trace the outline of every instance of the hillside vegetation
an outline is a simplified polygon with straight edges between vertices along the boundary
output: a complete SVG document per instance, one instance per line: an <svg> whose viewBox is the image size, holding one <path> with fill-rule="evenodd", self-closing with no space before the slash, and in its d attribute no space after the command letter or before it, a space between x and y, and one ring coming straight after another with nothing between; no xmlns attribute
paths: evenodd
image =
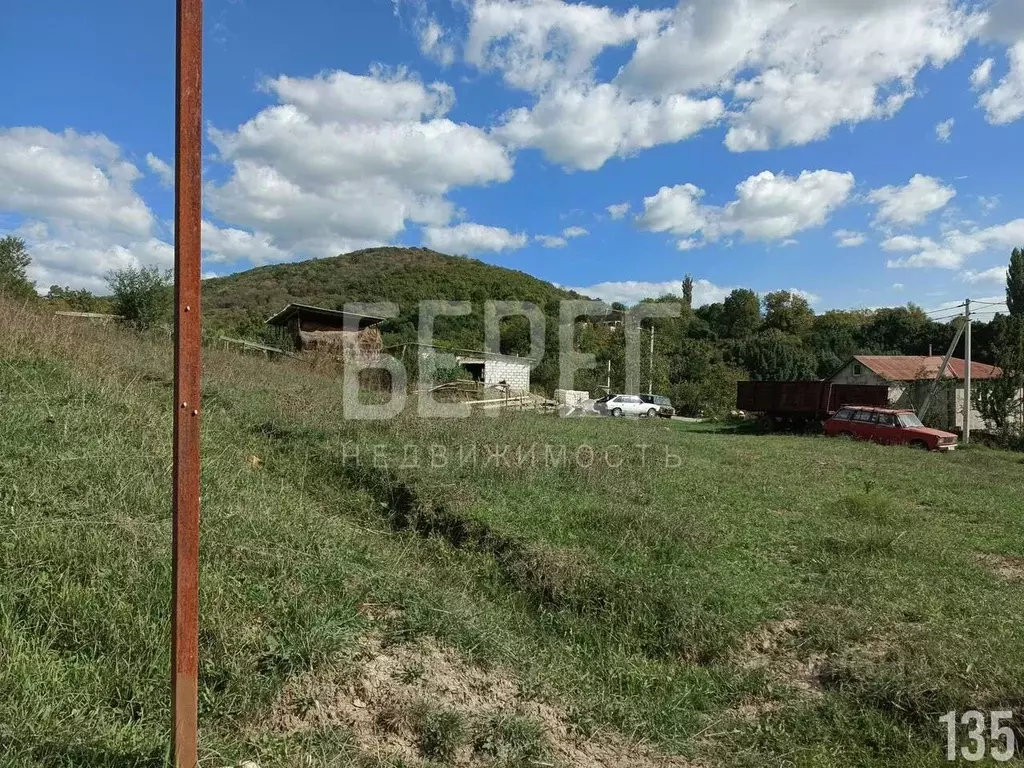
<svg viewBox="0 0 1024 768"><path fill-rule="evenodd" d="M742 380L788 380L829 377L855 354L924 355L946 351L957 332L961 307L927 313L915 305L869 310L831 310L817 315L803 294L782 290L759 294L743 287L733 290L721 301L694 306L695 281L688 275L664 296L642 300L641 304L665 304L676 316L645 319L640 336L654 335L653 350L642 342L638 363L653 391L670 397L680 414L722 415L734 407L735 382ZM212 338L224 333L282 346L292 344L282 329L266 327L265 319L292 301L334 308L350 303L388 302L397 306L398 315L380 325L387 347L417 340L420 300L467 301L472 306L470 315L437 318L433 340L442 346L481 350L484 345L484 307L487 300L528 302L539 307L545 318L544 353L531 375L532 388L549 396L560 383L558 363L560 302L580 296L526 274L462 257L449 256L425 249L388 247L365 250L332 258L263 267L204 282L205 328ZM1009 415L1020 411L1018 393L1024 380L1024 303L1010 298L1010 316L992 309L996 302L979 302L979 316L972 325L973 360L999 365L1005 374L999 382L978 382L975 404L1003 445L1021 445L1021 431L1011 425ZM45 302L50 309L117 312L138 329L169 324L170 286L159 271L131 268L110 275L111 298L98 298L87 292L52 286ZM627 382L623 328L599 322L577 324L574 346L581 352L594 355L595 367L578 373L572 386L595 394L638 387ZM540 357L531 344L530 327L525 317L510 317L500 323L500 352ZM31 258L18 240L20 267L0 283L31 290L24 272ZM1021 252L1014 251L1018 266L1007 271L1007 298L1020 294ZM622 321L626 306L613 304L601 319ZM950 428L947 418L933 410L929 417L935 427ZM153 292L123 290L151 285Z"/></svg>
<svg viewBox="0 0 1024 768"><path fill-rule="evenodd" d="M677 312L676 318L647 319L642 326L654 329L653 365L645 343L640 355L644 381L648 370L654 391L668 395L682 414L720 414L734 407L735 383L739 380L786 380L828 377L855 354L925 355L946 350L956 333L958 308L931 315L914 305L872 310L833 310L817 315L804 296L787 290L761 294L739 287L721 301L692 307L695 282L689 276L666 296L641 302L669 302ZM545 357L532 373L533 385L548 394L558 385L559 301L579 297L524 273L418 248L375 248L329 259L264 267L203 283L209 326L285 344L267 335L264 320L291 300L334 308L349 302L391 301L399 305L400 316L383 324L386 345L415 340L420 299L471 301L474 310L470 316L439 319L435 337L440 344L480 350L484 344L483 309L486 300L524 301L539 305L546 316ZM998 314L987 322L973 323L973 359L1000 365L1007 374L1006 391L1019 390L1024 357L1024 331L1020 319ZM625 389L625 334L599 324L580 328L575 340L578 350L595 355L597 369L578 373L574 386L595 393L602 392L609 361L613 391ZM530 355L529 329L524 317L503 322L501 352ZM983 382L975 389L989 401L993 424L999 423L1001 412L1014 409L1002 395L988 398L989 385ZM621 320L624 305L616 305L607 318ZM941 419L935 426L951 427Z"/></svg>
<svg viewBox="0 0 1024 768"><path fill-rule="evenodd" d="M474 302L478 316L486 300L511 300L532 302L544 307L565 298L579 298L576 294L562 290L549 283L522 272L487 264L475 259L447 255L424 248L383 247L363 250L335 257L261 267L224 277L209 279L203 282L204 313L209 323L216 325L259 324L291 301L338 309L348 302L393 302L400 306L401 316L387 325L390 332L414 334L416 309L421 299ZM476 345L482 343L482 331Z"/></svg>
<svg viewBox="0 0 1024 768"><path fill-rule="evenodd" d="M203 482L200 703L203 765L319 766L655 766L920 766L945 764L942 713L952 709L1019 709L1024 680L1022 507L1024 475L1018 455L974 448L946 456L812 437L750 435L674 423L518 415L426 421L407 415L383 424L343 420L340 382L300 368L208 349L203 394ZM6 766L162 766L168 739L170 352L168 345L110 328L68 327L0 305L0 763Z"/></svg>

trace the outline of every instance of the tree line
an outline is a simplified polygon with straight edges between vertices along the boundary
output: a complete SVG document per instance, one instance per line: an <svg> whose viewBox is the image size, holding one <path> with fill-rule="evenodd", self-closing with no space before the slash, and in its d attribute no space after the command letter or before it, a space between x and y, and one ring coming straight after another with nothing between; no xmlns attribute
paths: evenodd
<svg viewBox="0 0 1024 768"><path fill-rule="evenodd" d="M856 354L907 355L944 354L962 321L957 317L937 320L917 305L864 310L832 310L817 314L801 294L784 290L759 295L746 287L734 290L721 301L693 307L693 277L687 276L676 293L640 303L672 302L681 305L680 317L644 319L641 328L654 333L654 357L645 350L644 372L651 371L655 393L669 395L681 414L721 414L733 408L737 380L788 380L828 377ZM107 273L108 296L54 285L42 299L26 274L31 261L23 240L11 235L0 239L0 293L25 301L42 300L57 308L119 315L126 325L140 332L170 321L172 297L170 273L154 267L131 267ZM973 360L1001 366L1005 374L997 381L979 383L975 390L976 407L1000 430L1010 430L1024 380L1024 248L1011 252L1005 289L1008 313L973 325ZM578 323L575 342L578 350L596 355L597 367L579 372L576 387L596 393L624 390L625 342L621 320L628 307L614 303L605 317ZM559 383L557 323L560 297L540 293L536 296L547 319L546 354L532 373L535 386L550 393ZM473 347L482 335L482 317L446 318L437 324L437 337L456 346ZM510 318L501 325L502 353L526 355L530 352L529 326L524 318ZM412 306L400 317L382 325L386 345L415 340L417 317ZM243 336L266 332L264 325L245 319L242 327L229 329ZM479 284L471 297L481 303L492 296L479 294ZM451 265L443 265L449 276L458 276ZM422 277L411 278L423 290Z"/></svg>
<svg viewBox="0 0 1024 768"><path fill-rule="evenodd" d="M647 371L653 370L653 391L669 396L680 413L712 415L725 413L734 407L737 380L787 380L828 378L855 355L945 355L962 321L954 309L939 313L939 320L915 304L869 310L833 310L816 314L804 296L785 289L760 295L749 289L735 289L721 301L693 308L693 281L688 275L676 293L640 303L672 302L682 304L681 317L644 319L642 328L655 330L653 363L645 347L643 391L649 384ZM1002 367L1004 376L994 381L978 381L973 390L975 405L998 432L1016 429L1014 414L1021 413L1020 393L1024 382L1024 249L1014 249L1010 257L1005 288L1008 313L972 323L972 360ZM610 390L623 391L625 344L622 328L614 323L615 314L627 308L618 303L605 323L586 323L576 336L580 349L597 354L597 369L581 375L580 386L596 393L608 387L608 360L611 364Z"/></svg>
<svg viewBox="0 0 1024 768"><path fill-rule="evenodd" d="M106 296L97 296L87 289L73 289L66 286L52 285L44 296L40 296L33 281L29 279L28 274L31 258L23 239L9 235L0 239L0 294L17 300L34 302L45 301L50 308L57 310L100 313L117 315L125 325L139 331L146 331L170 319L172 296L172 272L154 267L128 267L108 272L105 279L109 292Z"/></svg>

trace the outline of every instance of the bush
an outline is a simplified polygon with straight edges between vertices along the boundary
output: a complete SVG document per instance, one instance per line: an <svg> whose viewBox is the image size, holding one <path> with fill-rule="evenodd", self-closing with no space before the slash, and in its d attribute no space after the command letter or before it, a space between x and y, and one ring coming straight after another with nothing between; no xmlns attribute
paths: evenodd
<svg viewBox="0 0 1024 768"><path fill-rule="evenodd" d="M34 285L27 277L27 269L31 261L23 240L13 236L6 236L0 240L0 293L18 300L32 299L37 297Z"/></svg>
<svg viewBox="0 0 1024 768"><path fill-rule="evenodd" d="M674 385L671 391L671 399L679 415L691 416L720 417L726 415L736 406L736 383L746 378L743 372L721 362L716 362L705 367L701 372L699 378L681 381Z"/></svg>
<svg viewBox="0 0 1024 768"><path fill-rule="evenodd" d="M143 331L152 328L159 322L168 318L172 300L171 282L171 270L163 271L155 267L130 267L113 271L105 277L113 297L113 311L122 317L125 324L137 330Z"/></svg>

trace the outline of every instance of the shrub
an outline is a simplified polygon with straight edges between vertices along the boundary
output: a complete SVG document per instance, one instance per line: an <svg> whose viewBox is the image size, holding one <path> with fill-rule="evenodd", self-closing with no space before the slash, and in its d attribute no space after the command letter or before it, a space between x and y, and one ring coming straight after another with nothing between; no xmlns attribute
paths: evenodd
<svg viewBox="0 0 1024 768"><path fill-rule="evenodd" d="M144 331L153 327L168 316L172 299L170 270L164 271L154 267L129 267L107 273L106 280L113 296L113 311L122 317L125 324L137 330Z"/></svg>
<svg viewBox="0 0 1024 768"><path fill-rule="evenodd" d="M27 269L31 261L23 240L13 236L6 236L0 240L0 293L19 300L29 299L37 297L34 285L27 277Z"/></svg>

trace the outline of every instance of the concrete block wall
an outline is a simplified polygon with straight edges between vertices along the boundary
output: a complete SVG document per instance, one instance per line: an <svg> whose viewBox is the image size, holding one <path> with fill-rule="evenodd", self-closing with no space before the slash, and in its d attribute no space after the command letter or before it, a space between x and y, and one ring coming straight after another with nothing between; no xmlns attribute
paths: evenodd
<svg viewBox="0 0 1024 768"><path fill-rule="evenodd" d="M529 363L506 360L486 360L484 370L484 385L496 385L503 381L507 383L513 391L530 392L530 370Z"/></svg>
<svg viewBox="0 0 1024 768"><path fill-rule="evenodd" d="M557 404L562 404L571 406L575 406L589 399L589 392L585 391L570 390L556 389L554 393L554 399Z"/></svg>

